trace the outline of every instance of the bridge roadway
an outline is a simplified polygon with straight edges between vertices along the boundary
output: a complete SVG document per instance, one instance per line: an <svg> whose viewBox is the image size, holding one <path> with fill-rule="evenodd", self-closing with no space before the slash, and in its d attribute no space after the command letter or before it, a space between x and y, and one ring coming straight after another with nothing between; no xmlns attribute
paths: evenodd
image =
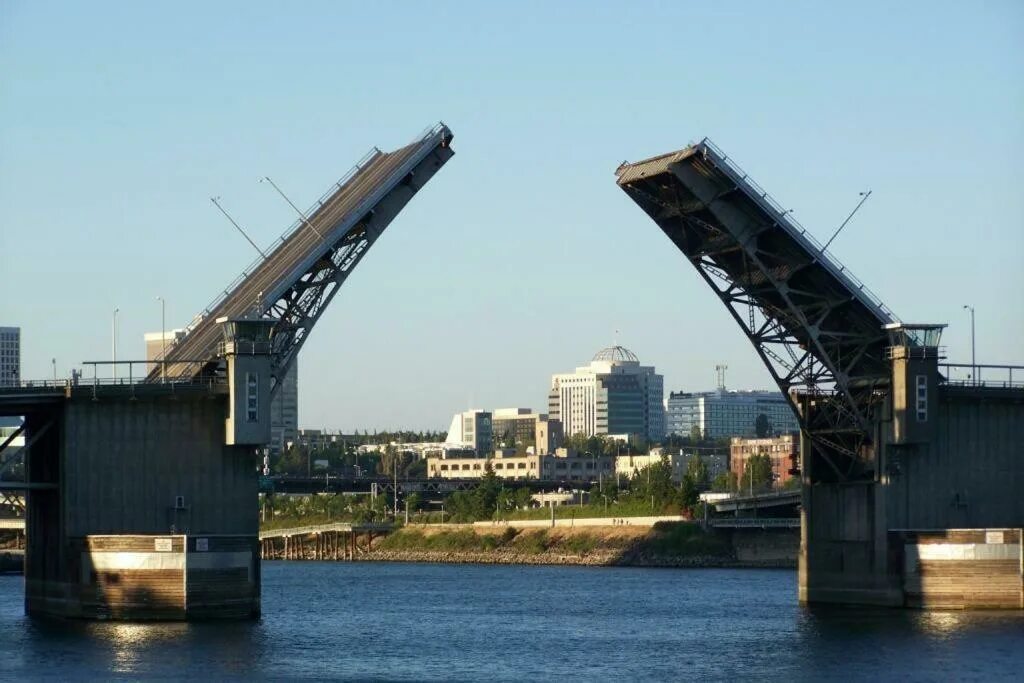
<svg viewBox="0 0 1024 683"><path fill-rule="evenodd" d="M346 181L288 235L232 289L226 291L204 315L202 320L186 337L167 351L167 376L192 374L198 368L183 359L214 358L216 349L222 338L222 332L215 320L222 317L240 317L252 311L259 301L260 315L283 296L312 264L328 255L343 237L363 220L365 215L351 215L366 204L397 171L401 170L413 159L426 153L436 145L435 136L449 134L443 126L416 142L386 154L375 148L367 160L358 165L354 175ZM160 378L160 369L154 369L148 378L154 382ZM180 365L169 363L181 359Z"/></svg>
<svg viewBox="0 0 1024 683"><path fill-rule="evenodd" d="M717 512L736 512L754 510L763 510L771 508L783 508L790 507L796 509L801 503L801 490L791 490L763 493L752 495L740 495L714 502L713 504Z"/></svg>

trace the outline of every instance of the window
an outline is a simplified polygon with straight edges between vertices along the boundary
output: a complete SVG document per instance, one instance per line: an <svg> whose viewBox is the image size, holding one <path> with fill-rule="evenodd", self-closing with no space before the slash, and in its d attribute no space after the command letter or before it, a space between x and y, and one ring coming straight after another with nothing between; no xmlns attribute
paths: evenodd
<svg viewBox="0 0 1024 683"><path fill-rule="evenodd" d="M926 422L928 418L928 405L927 396L928 392L927 379L927 375L916 375L916 414L918 422Z"/></svg>
<svg viewBox="0 0 1024 683"><path fill-rule="evenodd" d="M246 372L246 422L258 422L258 373Z"/></svg>

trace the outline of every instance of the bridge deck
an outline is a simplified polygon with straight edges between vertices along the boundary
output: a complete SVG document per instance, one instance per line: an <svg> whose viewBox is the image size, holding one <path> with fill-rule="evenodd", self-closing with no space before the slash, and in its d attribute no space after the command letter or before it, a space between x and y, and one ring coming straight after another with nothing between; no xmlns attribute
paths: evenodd
<svg viewBox="0 0 1024 683"><path fill-rule="evenodd" d="M286 294L289 288L319 260L325 258L350 231L358 231L360 221L392 187L402 182L413 166L452 135L445 126L437 126L418 141L392 152L382 152L376 149L355 168L351 176L337 183L332 193L323 199L307 214L308 220L299 220L265 257L255 263L201 314L202 318L189 332L184 339L167 352L167 361L201 358L214 358L222 333L215 321L222 317L240 317L255 311L261 315L275 302ZM196 364L184 362L167 365L167 376L195 374ZM152 370L150 382L160 378L159 370Z"/></svg>

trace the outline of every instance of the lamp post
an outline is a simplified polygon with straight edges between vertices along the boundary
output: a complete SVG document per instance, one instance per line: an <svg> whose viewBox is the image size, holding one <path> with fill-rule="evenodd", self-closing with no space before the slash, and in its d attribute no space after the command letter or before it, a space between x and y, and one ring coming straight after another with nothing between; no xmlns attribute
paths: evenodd
<svg viewBox="0 0 1024 683"><path fill-rule="evenodd" d="M972 362L971 366L972 370L972 380L976 385L978 382L975 349L975 310L973 306L964 304L963 309L968 310L970 314L971 324L971 356Z"/></svg>
<svg viewBox="0 0 1024 683"><path fill-rule="evenodd" d="M112 321L112 377L116 383L117 375L117 317L120 309L116 306L113 310Z"/></svg>
<svg viewBox="0 0 1024 683"><path fill-rule="evenodd" d="M52 357L51 361L53 370L53 376L54 382L56 385L57 380L56 359Z"/></svg>
<svg viewBox="0 0 1024 683"><path fill-rule="evenodd" d="M166 353L166 330L165 307L166 302L164 298L160 296L155 297L161 303L161 347L161 383L164 383L166 379L166 365L165 361Z"/></svg>

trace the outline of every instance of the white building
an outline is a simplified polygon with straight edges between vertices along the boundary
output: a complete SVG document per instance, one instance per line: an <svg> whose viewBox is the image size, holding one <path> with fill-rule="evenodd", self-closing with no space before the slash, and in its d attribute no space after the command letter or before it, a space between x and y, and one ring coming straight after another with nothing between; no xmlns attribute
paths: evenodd
<svg viewBox="0 0 1024 683"><path fill-rule="evenodd" d="M297 440L298 430L297 369L298 361L297 356L282 381L282 386L277 389L270 405L271 427L271 441L268 445L272 454L278 454ZM187 331L180 329L163 332L144 333L144 338L147 361L160 360L174 345L185 337ZM156 365L147 366L147 371L151 371Z"/></svg>
<svg viewBox="0 0 1024 683"><path fill-rule="evenodd" d="M639 435L651 441L660 441L664 435L663 376L656 373L654 366L641 366L636 356L620 345L598 351L589 365L576 368L575 373L553 374L548 406L550 418L560 420L566 437L581 433L588 435Z"/></svg>
<svg viewBox="0 0 1024 683"><path fill-rule="evenodd" d="M798 422L787 398L777 391L729 391L722 388L715 391L697 393L671 392L667 402L666 420L668 433L683 436L690 436L694 427L699 427L703 437L710 439L739 436L744 437L758 436L756 427L759 416L764 415L771 434L781 434L799 430Z"/></svg>
<svg viewBox="0 0 1024 683"><path fill-rule="evenodd" d="M457 479L471 479L482 478L490 470L500 479L528 479L571 482L595 482L614 476L615 461L613 456L598 456L575 453L560 447L554 454L540 455L515 455L511 449L500 449L487 458L475 457L457 457L427 458L428 478Z"/></svg>
<svg viewBox="0 0 1024 683"><path fill-rule="evenodd" d="M0 327L0 386L17 386L20 382L21 376L20 327Z"/></svg>
<svg viewBox="0 0 1024 683"><path fill-rule="evenodd" d="M493 448L492 429L492 416L490 412L477 409L454 414L446 439L446 445L454 450L462 448L475 451L477 457L483 457L489 454Z"/></svg>
<svg viewBox="0 0 1024 683"><path fill-rule="evenodd" d="M671 477L675 483L680 483L688 470L690 461L697 457L702 459L708 471L708 482L712 481L719 475L728 471L729 467L729 456L723 453L711 453L699 454L692 452L688 453L681 451L663 454L659 448L649 454L641 455L624 455L616 457L615 466L616 475L623 478L628 479L647 467L661 462L663 457L667 459L672 472Z"/></svg>

